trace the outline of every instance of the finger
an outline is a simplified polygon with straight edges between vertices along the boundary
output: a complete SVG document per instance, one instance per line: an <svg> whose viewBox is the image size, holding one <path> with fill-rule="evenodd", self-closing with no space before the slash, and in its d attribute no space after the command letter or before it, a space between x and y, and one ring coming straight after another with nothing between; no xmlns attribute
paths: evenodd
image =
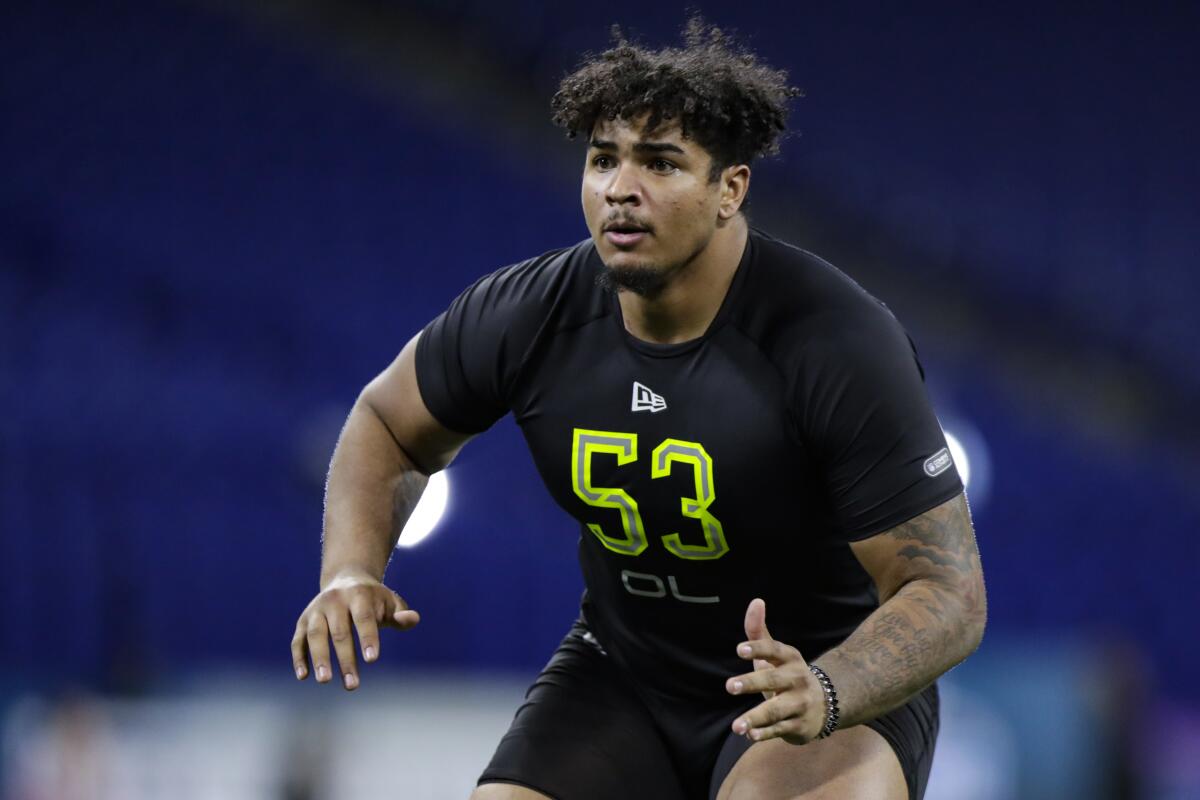
<svg viewBox="0 0 1200 800"><path fill-rule="evenodd" d="M308 674L305 634L302 625L298 622L294 635L291 641L291 651L295 673L298 680L304 680Z"/></svg>
<svg viewBox="0 0 1200 800"><path fill-rule="evenodd" d="M742 715L739 726L752 732L757 729L763 729L788 720L803 721L809 710L809 701L802 695L790 691L778 695L773 699L765 701Z"/></svg>
<svg viewBox="0 0 1200 800"><path fill-rule="evenodd" d="M796 718L792 718L761 728L752 728L747 736L755 742L778 738L786 738L791 744L803 744L812 740L801 732L802 726L802 721Z"/></svg>
<svg viewBox="0 0 1200 800"><path fill-rule="evenodd" d="M804 662L803 656L796 648L774 639L764 639L740 643L737 649L738 656L746 660L755 660L755 669L762 669L758 662L767 662L771 665L777 666L795 661Z"/></svg>
<svg viewBox="0 0 1200 800"><path fill-rule="evenodd" d="M316 680L320 683L328 682L333 674L330 665L330 655L328 641L328 627L322 614L314 613L309 616L305 631L309 654L311 659Z"/></svg>
<svg viewBox="0 0 1200 800"><path fill-rule="evenodd" d="M419 613L411 609L402 597L392 592L386 622L389 626L404 630L408 630L416 626L420 621Z"/></svg>
<svg viewBox="0 0 1200 800"><path fill-rule="evenodd" d="M357 665L354 650L354 643L349 616L344 606L326 611L326 617L329 627L329 633L338 659L339 667L343 677L343 685L348 690L354 690L358 685Z"/></svg>
<svg viewBox="0 0 1200 800"><path fill-rule="evenodd" d="M793 670L781 668L769 668L729 678L726 683L726 690L731 694L738 695L759 692L780 692L795 688L797 680Z"/></svg>
<svg viewBox="0 0 1200 800"><path fill-rule="evenodd" d="M788 692L762 703L734 720L731 725L732 730L754 740L779 736L802 736L806 719L807 701Z"/></svg>
<svg viewBox="0 0 1200 800"><path fill-rule="evenodd" d="M747 638L753 640L770 639L771 637L766 625L765 616L765 601L760 598L755 598L750 601L745 615L744 626Z"/></svg>
<svg viewBox="0 0 1200 800"><path fill-rule="evenodd" d="M731 726L735 733L750 736L755 731L789 719L786 707L782 705L784 698L779 698L765 701L734 720Z"/></svg>
<svg viewBox="0 0 1200 800"><path fill-rule="evenodd" d="M350 606L350 612L365 662L374 662L378 656L380 643L378 631L377 618L381 616L382 606L377 609L368 592L357 592L351 597Z"/></svg>

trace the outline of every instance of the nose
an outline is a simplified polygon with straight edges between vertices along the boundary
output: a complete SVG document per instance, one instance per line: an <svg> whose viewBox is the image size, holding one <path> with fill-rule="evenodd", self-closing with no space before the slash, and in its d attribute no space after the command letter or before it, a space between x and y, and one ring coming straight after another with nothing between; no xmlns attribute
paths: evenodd
<svg viewBox="0 0 1200 800"><path fill-rule="evenodd" d="M610 205L641 205L641 187L637 180L633 169L624 164L614 168L610 174L610 179L605 189L605 200Z"/></svg>

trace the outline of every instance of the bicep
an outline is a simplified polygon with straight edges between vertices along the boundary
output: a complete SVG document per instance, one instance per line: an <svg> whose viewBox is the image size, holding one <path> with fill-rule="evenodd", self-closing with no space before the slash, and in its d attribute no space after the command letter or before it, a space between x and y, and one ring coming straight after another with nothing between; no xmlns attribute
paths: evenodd
<svg viewBox="0 0 1200 800"><path fill-rule="evenodd" d="M416 372L416 349L420 333L407 343L393 362L367 385L361 394L358 402L374 413L387 428L398 445L422 471L430 474L448 466L461 448L473 436L448 429L433 416L421 395Z"/></svg>
<svg viewBox="0 0 1200 800"><path fill-rule="evenodd" d="M850 544L852 551L878 587L881 602L885 602L905 584L915 580L932 580L954 591L982 600L983 586L980 559L965 493L961 494L885 532Z"/></svg>

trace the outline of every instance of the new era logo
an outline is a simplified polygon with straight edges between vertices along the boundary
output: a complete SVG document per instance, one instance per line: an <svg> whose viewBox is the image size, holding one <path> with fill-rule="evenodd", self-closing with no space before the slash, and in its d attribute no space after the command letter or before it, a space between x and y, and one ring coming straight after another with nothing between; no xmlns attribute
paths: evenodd
<svg viewBox="0 0 1200 800"><path fill-rule="evenodd" d="M655 413L665 410L667 406L665 399L644 385L635 381L633 385L631 411L635 412L642 411L648 411Z"/></svg>

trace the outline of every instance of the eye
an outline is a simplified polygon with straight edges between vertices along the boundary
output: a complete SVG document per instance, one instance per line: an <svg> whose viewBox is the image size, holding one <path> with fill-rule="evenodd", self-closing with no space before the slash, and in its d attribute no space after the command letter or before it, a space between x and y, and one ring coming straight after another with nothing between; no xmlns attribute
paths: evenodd
<svg viewBox="0 0 1200 800"><path fill-rule="evenodd" d="M595 168L601 170L605 170L611 168L613 165L613 159L607 155L601 154L596 156L592 159L592 163Z"/></svg>
<svg viewBox="0 0 1200 800"><path fill-rule="evenodd" d="M662 174L666 174L674 171L677 167L671 162L665 159L657 158L651 161L649 165L651 170Z"/></svg>

